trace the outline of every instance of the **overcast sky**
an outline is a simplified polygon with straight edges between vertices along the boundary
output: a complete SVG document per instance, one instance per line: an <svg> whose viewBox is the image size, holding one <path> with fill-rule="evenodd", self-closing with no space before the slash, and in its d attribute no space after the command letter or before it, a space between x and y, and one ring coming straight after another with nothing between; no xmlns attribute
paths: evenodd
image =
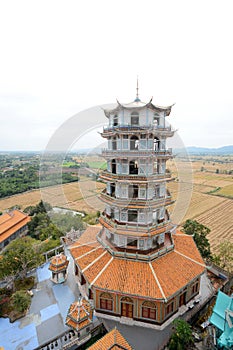
<svg viewBox="0 0 233 350"><path fill-rule="evenodd" d="M175 1L145 1L101 1L49 1L22 1L2 0L0 6L0 150L43 150L56 130L73 115L93 106L116 102L116 98L123 102L130 102L135 98L136 78L139 74L139 93L141 100L148 101L152 95L154 104L165 105L176 102L169 120L178 131L186 146L216 147L233 144L233 103L232 99L233 71L233 52L232 37L233 29L232 13L233 1ZM84 141L82 147L89 147L89 142ZM94 116L93 127L97 121ZM85 130L85 119L82 126Z"/></svg>

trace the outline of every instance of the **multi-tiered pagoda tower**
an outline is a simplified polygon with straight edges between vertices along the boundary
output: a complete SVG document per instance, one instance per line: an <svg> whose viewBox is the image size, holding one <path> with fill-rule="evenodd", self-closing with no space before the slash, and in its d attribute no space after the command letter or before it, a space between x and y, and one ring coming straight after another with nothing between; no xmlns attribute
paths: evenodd
<svg viewBox="0 0 233 350"><path fill-rule="evenodd" d="M172 204L171 196L166 187L167 182L171 180L171 175L166 169L166 161L172 157L172 151L166 147L166 140L174 134L170 127L165 120L171 111L172 105L165 107L154 105L151 100L146 104L139 99L138 92L136 98L132 103L124 104L117 102L117 106L110 110L105 110L105 114L108 119L108 126L102 131L102 136L108 140L108 148L102 152L107 162L107 170L102 173L101 179L106 182L106 188L100 196L105 205L105 209L100 218L101 227L89 227L81 237L71 248L71 252L75 260L76 271L79 281L81 291L94 301L94 306L97 312L105 317L124 317L131 318L133 322L149 322L161 324L191 300L198 295L200 287L200 277L205 269L202 259L191 237L178 232L170 220L168 206Z"/></svg>

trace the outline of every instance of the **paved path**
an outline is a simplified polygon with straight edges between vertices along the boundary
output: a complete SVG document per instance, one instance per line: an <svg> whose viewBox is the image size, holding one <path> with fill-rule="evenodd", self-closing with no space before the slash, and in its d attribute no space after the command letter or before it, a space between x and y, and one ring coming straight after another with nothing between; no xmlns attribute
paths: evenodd
<svg viewBox="0 0 233 350"><path fill-rule="evenodd" d="M38 268L36 272L38 281L36 289L33 289L34 296L32 298L31 306L27 315L21 319L10 324L9 319L0 318L0 346L4 347L4 350L32 350L59 334L66 331L69 328L65 325L65 321L68 309L71 303L78 299L79 293L78 288L74 280L73 271L73 260L68 256L70 262L68 270L68 278L66 282L57 285L50 281L51 273L48 269L49 263L45 264L42 268Z"/></svg>

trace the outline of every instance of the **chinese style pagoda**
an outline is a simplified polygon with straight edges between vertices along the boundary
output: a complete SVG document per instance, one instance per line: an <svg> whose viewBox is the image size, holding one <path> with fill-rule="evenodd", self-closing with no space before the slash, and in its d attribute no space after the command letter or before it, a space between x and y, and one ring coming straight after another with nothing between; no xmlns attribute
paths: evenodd
<svg viewBox="0 0 233 350"><path fill-rule="evenodd" d="M107 161L107 170L101 174L101 178L106 184L106 189L101 193L100 197L105 204L105 209L100 218L101 226L89 227L77 242L71 246L71 253L75 261L75 272L78 277L81 290L93 301L96 312L103 317L126 317L134 322L146 322L162 324L199 293L200 283L200 277L205 270L205 266L192 238L176 230L176 226L171 222L168 208L172 203L172 198L166 187L167 182L172 180L171 175L166 169L166 161L172 157L172 151L166 147L166 139L174 134L164 119L170 114L172 106L162 107L152 103L152 99L146 104L139 99L138 92L136 98L132 103L124 104L118 102L115 108L104 111L108 121L108 126L103 129L102 135L108 142L108 148L101 153Z"/></svg>

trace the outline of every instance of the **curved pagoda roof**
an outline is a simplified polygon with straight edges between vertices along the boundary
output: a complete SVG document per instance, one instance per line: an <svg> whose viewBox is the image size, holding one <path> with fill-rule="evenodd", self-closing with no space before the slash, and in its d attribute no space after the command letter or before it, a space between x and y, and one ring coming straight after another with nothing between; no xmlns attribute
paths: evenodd
<svg viewBox="0 0 233 350"><path fill-rule="evenodd" d="M104 111L106 116L108 117L112 114L116 113L123 109L127 109L131 110L131 109L135 110L139 110L146 107L156 112L160 112L162 111L166 112L166 116L170 115L171 109L174 104L167 106L161 106L153 104L152 101L153 98L151 98L149 102L143 102L138 98L137 97L134 101L126 104L124 104L120 103L117 99L117 106L112 109L105 109Z"/></svg>
<svg viewBox="0 0 233 350"><path fill-rule="evenodd" d="M66 325L76 330L80 330L85 327L92 323L93 314L93 310L89 302L83 298L81 297L79 300L71 304L68 313L66 320Z"/></svg>
<svg viewBox="0 0 233 350"><path fill-rule="evenodd" d="M59 272L64 270L67 269L69 262L64 254L61 253L52 258L50 263L49 270L50 270L54 272Z"/></svg>

